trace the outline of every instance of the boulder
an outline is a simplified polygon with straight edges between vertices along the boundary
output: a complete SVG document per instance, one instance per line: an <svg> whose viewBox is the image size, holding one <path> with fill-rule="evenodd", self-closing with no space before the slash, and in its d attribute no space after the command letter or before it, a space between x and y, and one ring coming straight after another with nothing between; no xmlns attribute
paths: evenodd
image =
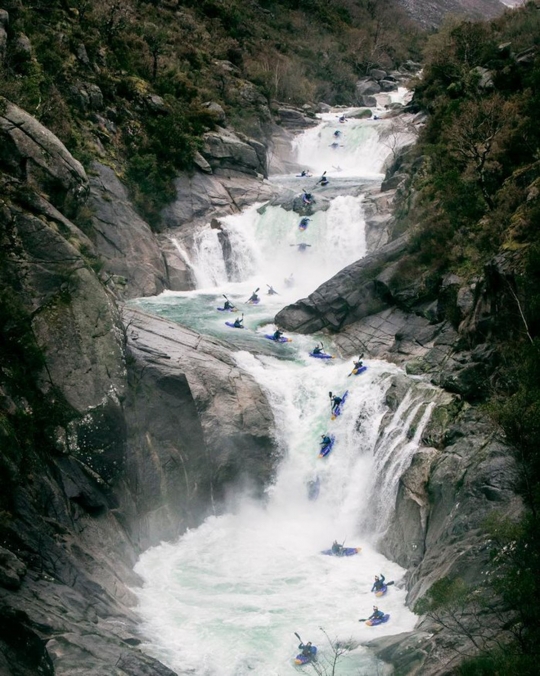
<svg viewBox="0 0 540 676"><path fill-rule="evenodd" d="M312 117L307 116L304 111L289 107L279 107L277 113L280 124L287 129L294 130L302 130L317 125L318 121Z"/></svg>
<svg viewBox="0 0 540 676"><path fill-rule="evenodd" d="M115 290L122 298L130 298L160 294L167 286L167 269L156 239L149 226L135 211L130 201L126 190L112 169L98 163L93 163L93 173L90 178L93 233L92 238L98 252L104 262L104 269L107 273L122 277L126 283L122 286L117 286Z"/></svg>
<svg viewBox="0 0 540 676"><path fill-rule="evenodd" d="M358 97L359 102L363 105L363 106L372 108L377 106L377 99L373 96L362 95Z"/></svg>
<svg viewBox="0 0 540 676"><path fill-rule="evenodd" d="M221 126L226 126L226 115L224 110L222 106L215 102L212 101L204 103L202 107L206 109L214 115L216 120L217 124Z"/></svg>
<svg viewBox="0 0 540 676"><path fill-rule="evenodd" d="M487 89L491 89L494 87L493 78L491 72L487 69L478 65L477 67L473 68L471 72L477 79L477 87L483 90Z"/></svg>
<svg viewBox="0 0 540 676"><path fill-rule="evenodd" d="M375 80L379 81L387 77L387 75L386 71L379 69L371 69L369 73L370 77L374 79Z"/></svg>
<svg viewBox="0 0 540 676"><path fill-rule="evenodd" d="M356 84L356 90L358 96L367 96L377 94L381 92L381 88L378 82L370 78L363 78L358 80Z"/></svg>
<svg viewBox="0 0 540 676"><path fill-rule="evenodd" d="M203 138L203 146L200 152L208 162L215 173L226 174L228 169L255 177L260 174L265 175L266 167L256 149L248 143L240 139L238 135L231 131L219 127L216 131L207 132Z"/></svg>
<svg viewBox="0 0 540 676"><path fill-rule="evenodd" d="M397 85L395 81L385 79L379 81L379 84L382 92L388 92L397 90Z"/></svg>

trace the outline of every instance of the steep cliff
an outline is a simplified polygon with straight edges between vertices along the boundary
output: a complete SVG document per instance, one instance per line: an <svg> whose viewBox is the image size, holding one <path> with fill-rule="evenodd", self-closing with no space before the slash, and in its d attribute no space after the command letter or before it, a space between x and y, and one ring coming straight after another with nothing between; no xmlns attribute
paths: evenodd
<svg viewBox="0 0 540 676"><path fill-rule="evenodd" d="M110 274L104 274L97 251L110 253L109 265L128 280L129 293L159 289L165 269L148 227L135 215L117 178L103 166L91 179L58 139L24 111L5 101L0 118L1 325L4 339L0 351L1 439L0 471L3 485L0 507L0 668L6 674L77 674L117 674L173 674L170 670L139 651L132 589L138 582L132 568L141 550L163 538L172 538L222 507L226 490L233 485L249 486L257 492L273 472L272 414L262 393L251 377L237 369L225 345L158 320L121 310L108 289ZM90 190L101 230L82 232L74 222L81 219ZM139 233L136 242L126 234L128 226ZM106 195L112 195L108 213L103 209ZM104 235L105 223L116 235ZM122 261L130 251L129 270Z"/></svg>

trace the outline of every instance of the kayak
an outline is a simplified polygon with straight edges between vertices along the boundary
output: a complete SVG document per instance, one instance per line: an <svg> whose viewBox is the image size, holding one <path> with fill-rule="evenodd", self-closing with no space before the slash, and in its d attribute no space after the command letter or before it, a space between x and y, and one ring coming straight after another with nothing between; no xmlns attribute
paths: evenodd
<svg viewBox="0 0 540 676"><path fill-rule="evenodd" d="M345 557L352 556L357 554L361 552L361 547L355 547L351 548L349 547L347 548L343 548L340 553L333 553L332 549L324 550L320 553L322 554L330 556Z"/></svg>
<svg viewBox="0 0 540 676"><path fill-rule="evenodd" d="M244 329L246 327L242 326L235 326L234 322L225 322L226 325L232 328L240 329Z"/></svg>
<svg viewBox="0 0 540 676"><path fill-rule="evenodd" d="M389 614L385 614L381 619L378 619L368 620L364 623L369 626L375 626L386 622L390 619L390 615Z"/></svg>
<svg viewBox="0 0 540 676"><path fill-rule="evenodd" d="M300 665L304 665L316 659L317 648L315 646L311 646L311 655L307 656L301 653L296 656L295 660L295 664Z"/></svg>
<svg viewBox="0 0 540 676"><path fill-rule="evenodd" d="M255 301L248 300L246 303L246 304L257 305L260 303L260 299Z"/></svg>
<svg viewBox="0 0 540 676"><path fill-rule="evenodd" d="M321 478L317 477L309 481L307 485L308 496L309 500L313 501L317 499L319 495L320 489L320 479Z"/></svg>
<svg viewBox="0 0 540 676"><path fill-rule="evenodd" d="M341 415L343 407L346 401L348 394L348 389L343 395L341 401L335 409L333 410L331 418L333 420L340 415Z"/></svg>
<svg viewBox="0 0 540 676"><path fill-rule="evenodd" d="M335 356L324 353L316 353L310 352L308 356L319 359L330 359L335 358L333 357Z"/></svg>
<svg viewBox="0 0 540 676"><path fill-rule="evenodd" d="M331 451L335 442L335 437L332 436L330 442L320 448L319 457L326 457Z"/></svg>
<svg viewBox="0 0 540 676"><path fill-rule="evenodd" d="M234 308L229 308L225 309L225 308L218 307L217 310L223 312L238 312L237 308L233 307Z"/></svg>
<svg viewBox="0 0 540 676"><path fill-rule="evenodd" d="M388 587L385 583L382 588L374 592L376 597L381 597L385 595L388 589Z"/></svg>
<svg viewBox="0 0 540 676"><path fill-rule="evenodd" d="M353 370L350 375L358 375L366 371L367 370L367 366L364 365L358 369L353 369Z"/></svg>
<svg viewBox="0 0 540 676"><path fill-rule="evenodd" d="M271 334L265 334L265 338L271 340L275 342L282 343L292 342L292 338L287 338L283 336L278 339L274 338L275 337Z"/></svg>

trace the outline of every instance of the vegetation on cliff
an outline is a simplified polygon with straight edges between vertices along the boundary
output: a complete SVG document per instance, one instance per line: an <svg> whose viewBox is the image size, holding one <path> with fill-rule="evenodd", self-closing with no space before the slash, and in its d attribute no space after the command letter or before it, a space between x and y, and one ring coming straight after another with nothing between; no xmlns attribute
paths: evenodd
<svg viewBox="0 0 540 676"><path fill-rule="evenodd" d="M272 120L269 104L273 99L295 104L323 100L329 103L354 103L356 80L374 66L393 67L418 54L420 34L391 0L338 0L329 3L324 0L102 0L38 0L30 4L7 0L1 6L9 12L7 49L4 60L0 57L0 94L22 107L55 133L78 159L88 166L93 157L112 166L127 180L142 212L156 226L160 208L174 196L172 179L180 169L190 169L203 133L216 125L220 116L204 104L213 101L221 105L236 129L264 137L263 126Z"/></svg>
<svg viewBox="0 0 540 676"><path fill-rule="evenodd" d="M540 11L533 2L490 23L450 21L428 41L423 78L417 83L415 100L419 108L429 113L428 121L415 153L423 159L414 180L416 198L404 219L412 234L410 257L402 264L402 276L416 278L420 269L425 298L435 297L446 274L453 273L473 285L495 264L500 271L501 286L490 290L496 300L484 334L479 325L463 337L470 343L490 341L497 349L498 363L491 381L484 384L485 403L515 448L521 472L521 490L528 512L518 525L495 521L489 526L493 536L493 588L502 600L501 627L509 638L504 648L462 665L461 674L537 673L536 654L540 633L540 586L538 576L540 557L540 318L540 127L537 120L540 103ZM444 605L436 588L419 609L435 611ZM446 318L458 327L459 319L450 312ZM456 600L445 586L444 593L454 604Z"/></svg>

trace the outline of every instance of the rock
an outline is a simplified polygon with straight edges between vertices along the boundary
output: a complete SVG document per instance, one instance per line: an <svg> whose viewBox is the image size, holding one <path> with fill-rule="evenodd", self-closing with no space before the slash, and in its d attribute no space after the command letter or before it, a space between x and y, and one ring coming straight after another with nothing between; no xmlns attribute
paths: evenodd
<svg viewBox="0 0 540 676"><path fill-rule="evenodd" d="M19 588L26 573L26 566L17 556L7 549L0 547L0 585L8 589L17 589Z"/></svg>
<svg viewBox="0 0 540 676"><path fill-rule="evenodd" d="M69 216L88 196L88 180L82 165L74 159L57 137L22 109L0 98L6 103L5 112L0 115L0 159L14 176L41 192L47 194L52 204Z"/></svg>
<svg viewBox="0 0 540 676"><path fill-rule="evenodd" d="M76 46L75 53L80 62L86 65L90 65L90 61L88 55L85 45L82 43L80 43Z"/></svg>
<svg viewBox="0 0 540 676"><path fill-rule="evenodd" d="M380 541L379 545L383 553L391 553L391 558L407 569L420 564L425 554L425 535L430 504L427 486L432 465L439 452L433 448L422 448L414 455L410 467L401 475L396 502L396 510L388 530Z"/></svg>
<svg viewBox="0 0 540 676"><path fill-rule="evenodd" d="M367 119L371 118L372 114L372 111L368 108L364 108L357 111L355 111L348 113L347 117L351 119Z"/></svg>
<svg viewBox="0 0 540 676"><path fill-rule="evenodd" d="M399 257L405 249L407 242L406 238L401 238L345 268L330 280L321 286L307 298L285 308L276 315L275 322L284 329L304 333L310 333L326 328L336 331L345 326L366 316L374 314L388 307L387 300L383 299L373 281L373 270Z"/></svg>
<svg viewBox="0 0 540 676"><path fill-rule="evenodd" d="M163 98L155 94L149 94L144 99L146 104L150 111L159 114L169 114L169 109Z"/></svg>
<svg viewBox="0 0 540 676"><path fill-rule="evenodd" d="M331 112L332 108L331 106L323 102L319 102L317 105L317 112L320 113L327 113Z"/></svg>
<svg viewBox="0 0 540 676"><path fill-rule="evenodd" d="M358 80L356 84L356 90L358 96L367 96L377 94L381 92L381 88L378 82L370 78L363 78Z"/></svg>
<svg viewBox="0 0 540 676"><path fill-rule="evenodd" d="M135 211L128 197L127 192L112 169L95 162L93 168L94 175L90 176L91 196L90 201L93 211L93 240L97 250L105 263L104 270L112 275L118 275L126 279L126 285L122 288L117 287L116 291L121 297L132 298L159 294L168 286L167 269L156 239L149 226Z"/></svg>
<svg viewBox="0 0 540 676"><path fill-rule="evenodd" d="M377 99L373 96L369 96L363 95L358 97L359 102L364 106L369 107L376 107L377 105Z"/></svg>
<svg viewBox="0 0 540 676"><path fill-rule="evenodd" d="M235 175L228 178L222 175L218 176L196 173L192 175L183 172L175 181L176 191L176 200L162 211L162 220L168 228L174 228L200 218L206 222L209 218L222 216L236 213L243 207L258 201L265 201L274 195L275 189L267 182L259 178L254 178L241 174ZM255 156L255 150L251 149Z"/></svg>
<svg viewBox="0 0 540 676"><path fill-rule="evenodd" d="M194 156L194 163L202 172L210 174L212 173L212 168L202 155L197 151Z"/></svg>
<svg viewBox="0 0 540 676"><path fill-rule="evenodd" d="M379 69L373 69L369 71L369 73L370 77L378 81L379 81L387 77L387 75L386 71Z"/></svg>
<svg viewBox="0 0 540 676"><path fill-rule="evenodd" d="M212 495L214 507L219 513L228 486L246 481L261 492L273 473L276 460L273 438L273 415L264 395L252 377L238 369L225 344L175 324L130 309L126 315L131 362L130 377L138 383L126 403L129 446L132 453L127 475L134 491L141 482L148 488L135 516L137 540L143 548L167 538L171 539L208 513Z"/></svg>
<svg viewBox="0 0 540 676"><path fill-rule="evenodd" d="M208 132L204 135L201 153L208 162L215 173L221 172L226 175L227 170L234 170L240 173L255 177L259 174L266 175L266 166L262 163L259 155L253 146L243 141L231 131L220 128L219 127L217 131Z"/></svg>
<svg viewBox="0 0 540 676"><path fill-rule="evenodd" d="M5 58L8 38L7 33L7 28L9 24L9 15L7 11L0 9L0 66L1 66Z"/></svg>
<svg viewBox="0 0 540 676"><path fill-rule="evenodd" d="M222 106L215 102L205 102L202 107L207 109L209 111L215 116L217 124L221 126L226 126L226 115L224 110Z"/></svg>
<svg viewBox="0 0 540 676"><path fill-rule="evenodd" d="M13 48L19 60L29 60L33 57L33 52L31 42L29 38L24 34L19 34L14 41Z"/></svg>
<svg viewBox="0 0 540 676"><path fill-rule="evenodd" d="M379 84L382 92L388 92L397 90L397 85L395 81L391 80L384 79L379 81Z"/></svg>
<svg viewBox="0 0 540 676"><path fill-rule="evenodd" d="M384 192L389 190L393 190L397 189L402 186L409 179L409 174L395 173L387 179L385 179L381 185L381 190Z"/></svg>
<svg viewBox="0 0 540 676"><path fill-rule="evenodd" d="M473 68L471 72L477 79L477 85L479 89L490 89L494 87L493 79L491 73L488 69L478 66Z"/></svg>
<svg viewBox="0 0 540 676"><path fill-rule="evenodd" d="M277 111L279 119L281 125L287 129L296 130L300 130L314 126L318 124L317 120L313 119L313 117L307 117L303 111L294 108L286 107L280 107Z"/></svg>

